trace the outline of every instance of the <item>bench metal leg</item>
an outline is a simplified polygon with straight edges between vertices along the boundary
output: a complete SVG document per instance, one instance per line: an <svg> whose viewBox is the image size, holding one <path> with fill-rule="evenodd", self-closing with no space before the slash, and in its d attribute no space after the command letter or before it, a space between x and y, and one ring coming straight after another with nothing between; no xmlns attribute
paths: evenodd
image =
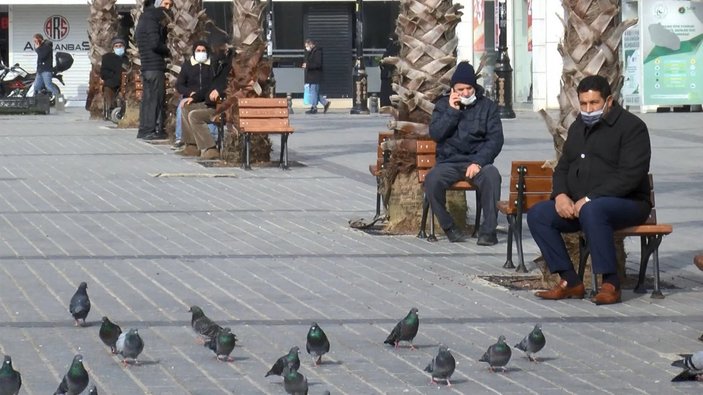
<svg viewBox="0 0 703 395"><path fill-rule="evenodd" d="M429 208L429 213L428 218L430 222L430 233L428 237L427 236L427 241L432 242L436 242L437 238L435 232L434 215L431 205Z"/></svg>
<svg viewBox="0 0 703 395"><path fill-rule="evenodd" d="M590 252L587 241L582 234L579 238L579 256L578 275L582 282L585 275L585 269L588 258L590 256ZM597 281L597 277L596 273L592 271L591 285L591 289L586 295L587 298L591 298L595 296L598 290Z"/></svg>
<svg viewBox="0 0 703 395"><path fill-rule="evenodd" d="M224 149L224 133L226 117L225 118L225 113L223 112L220 117L220 123L218 124L217 131L217 140L216 145L218 149L219 152L222 153Z"/></svg>
<svg viewBox="0 0 703 395"><path fill-rule="evenodd" d="M243 149L244 151L244 169L247 170L251 170L250 159L250 134L248 133L243 133L244 145Z"/></svg>
<svg viewBox="0 0 703 395"><path fill-rule="evenodd" d="M638 281L634 292L639 293L646 293L646 289L645 280L648 263L650 256L653 256L654 274L654 289L652 294L652 298L664 298L664 297L660 290L659 277L659 270L658 249L663 239L663 235L654 235L652 236L641 236L641 254L640 267Z"/></svg>
<svg viewBox="0 0 703 395"><path fill-rule="evenodd" d="M658 299L664 299L664 295L662 293L660 289L660 278L659 265L658 248L653 251L654 278L654 289L652 293L651 298ZM661 241L661 235L660 237L659 244Z"/></svg>
<svg viewBox="0 0 703 395"><path fill-rule="evenodd" d="M506 215L509 224L507 244L506 261L503 266L503 268L510 269L515 269L512 259L512 254L513 234L515 230L514 224L515 222L515 215Z"/></svg>
<svg viewBox="0 0 703 395"><path fill-rule="evenodd" d="M427 221L427 216L429 208L429 201L423 191L422 213L419 233L418 233L417 237L421 239L427 239L426 227ZM377 206L380 199L380 193L377 192ZM378 207L376 211L381 211ZM377 182L379 182L378 179L377 177Z"/></svg>
<svg viewBox="0 0 703 395"><path fill-rule="evenodd" d="M283 170L285 170L289 168L288 163L288 155L287 146L288 134L284 133L282 134L281 135L281 150L279 164Z"/></svg>
<svg viewBox="0 0 703 395"><path fill-rule="evenodd" d="M477 190L475 194L476 196L476 207L475 220L473 232L471 236L473 238L477 238L478 236L478 229L479 231L481 217L482 209L479 192Z"/></svg>
<svg viewBox="0 0 703 395"><path fill-rule="evenodd" d="M517 249L519 263L517 269L516 267L516 272L521 273L527 273L528 271L525 264L524 259L524 255L522 241L522 218L520 215L515 221L514 225L515 233L515 237L514 237Z"/></svg>
<svg viewBox="0 0 703 395"><path fill-rule="evenodd" d="M381 194L380 187L381 183L380 181L380 177L377 176L376 179L377 186L376 193L376 209L374 219L376 219L380 217L381 204ZM420 237L419 233L417 237ZM423 204L424 206L424 202L423 200Z"/></svg>

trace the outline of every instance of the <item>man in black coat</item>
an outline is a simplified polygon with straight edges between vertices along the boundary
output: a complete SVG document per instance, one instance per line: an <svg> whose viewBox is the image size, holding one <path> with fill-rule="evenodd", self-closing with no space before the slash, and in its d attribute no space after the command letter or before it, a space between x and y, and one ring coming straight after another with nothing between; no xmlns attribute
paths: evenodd
<svg viewBox="0 0 703 395"><path fill-rule="evenodd" d="M585 291L583 283L575 271L561 234L582 231L588 242L594 273L603 275L603 285L592 301L597 304L610 304L621 302L620 280L617 274L617 261L613 235L615 230L644 223L651 210L648 175L651 155L649 134L644 122L618 105L613 99L608 81L603 76L588 76L581 81L577 87L581 113L570 127L563 151L553 175L553 190L551 200L539 203L529 210L527 221L531 232L542 253L551 272L560 274L561 281L550 290L537 292L536 296L546 299L583 298Z"/></svg>
<svg viewBox="0 0 703 395"><path fill-rule="evenodd" d="M141 63L141 75L143 87L143 94L140 106L140 122L137 137L146 140L164 139L168 137L164 131L165 105L165 83L166 57L171 56L166 44L167 40L166 18L165 11L170 9L173 0L145 0L143 12L139 19L136 27L135 36Z"/></svg>
<svg viewBox="0 0 703 395"><path fill-rule="evenodd" d="M425 192L433 211L450 242L464 241L465 235L454 223L446 208L446 189L457 181L468 180L477 188L481 204L483 221L478 231L477 245L488 246L497 244L497 202L500 198L501 177L493 162L501 150L504 142L502 123L499 116L497 105L483 95L483 88L477 84L474 68L467 62L461 62L457 66L450 82L451 92L439 98L435 104L429 129L430 137L437 142L436 155L436 164L427 175L424 182Z"/></svg>
<svg viewBox="0 0 703 395"><path fill-rule="evenodd" d="M33 36L33 40L35 47L35 51L37 54L37 65L35 81L33 86L34 88L35 95L40 93L45 89L51 92L51 93L55 98L59 93L52 81L53 77L53 46L50 40L45 40L41 34L36 34Z"/></svg>
<svg viewBox="0 0 703 395"><path fill-rule="evenodd" d="M396 68L393 65L380 63L380 78L381 82L380 91L380 106L391 106L390 96L394 94L392 87L394 73ZM398 57L400 49L400 45L395 34L389 37L389 42L382 56L382 60L388 57Z"/></svg>
<svg viewBox="0 0 703 395"><path fill-rule="evenodd" d="M110 112L115 106L116 97L121 85L122 79L122 73L125 69L128 61L125 55L125 40L119 36L112 39L112 45L113 51L102 55L100 74L103 81L103 89L104 117L106 120L110 119Z"/></svg>
<svg viewBox="0 0 703 395"><path fill-rule="evenodd" d="M315 42L310 39L306 39L305 44L305 61L302 66L305 70L305 84L309 84L311 109L305 112L307 114L316 114L318 102L323 105L323 113L327 113L331 103L325 97L320 95L320 86L323 79L323 57L322 48L317 46Z"/></svg>

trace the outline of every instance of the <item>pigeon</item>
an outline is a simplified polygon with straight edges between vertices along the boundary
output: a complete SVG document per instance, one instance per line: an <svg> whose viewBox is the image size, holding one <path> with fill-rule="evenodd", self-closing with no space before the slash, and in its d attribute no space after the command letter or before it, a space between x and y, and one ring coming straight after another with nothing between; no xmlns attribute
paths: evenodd
<svg viewBox="0 0 703 395"><path fill-rule="evenodd" d="M505 343L505 336L500 335L497 342L489 347L479 361L488 363L490 371L494 372L496 367L500 367L505 372L505 366L509 362L511 355L511 349L509 345Z"/></svg>
<svg viewBox="0 0 703 395"><path fill-rule="evenodd" d="M127 365L127 360L129 359L133 360L135 364L138 364L138 356L143 351L144 343L137 330L133 328L126 333L122 333L117 340L116 345L117 354L122 355L124 364Z"/></svg>
<svg viewBox="0 0 703 395"><path fill-rule="evenodd" d="M418 331L419 325L418 308L413 307L409 312L405 318L398 322L384 342L384 344L394 345L396 349L401 341L409 341L411 349L416 350L412 342Z"/></svg>
<svg viewBox="0 0 703 395"><path fill-rule="evenodd" d="M272 375L276 375L281 376L285 367L289 362L292 363L292 367L296 370L300 368L300 362L298 354L299 352L299 347L295 346L290 349L289 353L285 355L280 357L266 374L265 377Z"/></svg>
<svg viewBox="0 0 703 395"><path fill-rule="evenodd" d="M546 340L543 333L541 329L541 324L536 324L531 332L523 338L521 342L515 345L515 349L516 348L525 352L527 356L530 361L537 362L537 358L532 355L541 350L546 344Z"/></svg>
<svg viewBox="0 0 703 395"><path fill-rule="evenodd" d="M65 374L54 395L77 395L83 392L87 386L89 381L88 373L84 368L82 355L79 354L74 356L72 363L67 373Z"/></svg>
<svg viewBox="0 0 703 395"><path fill-rule="evenodd" d="M87 286L86 282L81 282L78 288L72 297L69 306L69 310L75 320L75 326L81 326L85 325L85 320L90 310L91 306L90 300L87 293Z"/></svg>
<svg viewBox="0 0 703 395"><path fill-rule="evenodd" d="M440 344L437 354L427 366L424 371L431 373L431 383L435 383L437 379L446 381L448 387L452 385L449 380L454 371L456 366L456 362L453 356L449 350L445 345Z"/></svg>
<svg viewBox="0 0 703 395"><path fill-rule="evenodd" d="M18 395L22 383L21 374L13 368L11 356L5 354L3 364L0 370L0 395Z"/></svg>
<svg viewBox="0 0 703 395"><path fill-rule="evenodd" d="M284 367L283 375L284 379L284 389L287 394L296 395L308 395L308 384L307 379L294 368L292 363L290 363Z"/></svg>
<svg viewBox="0 0 703 395"><path fill-rule="evenodd" d="M698 340L703 342L703 334L701 334L699 338L698 339Z"/></svg>
<svg viewBox="0 0 703 395"><path fill-rule="evenodd" d="M90 389L88 395L98 395L98 393L97 389L95 385L93 385Z"/></svg>
<svg viewBox="0 0 703 395"><path fill-rule="evenodd" d="M230 328L226 327L219 332L215 338L208 339L204 344L205 347L210 349L215 353L218 360L223 361L232 362L234 359L229 356L235 347L236 339L236 335L232 333Z"/></svg>
<svg viewBox="0 0 703 395"><path fill-rule="evenodd" d="M324 331L320 328L316 322L313 322L307 335L306 351L314 358L314 365L316 366L321 364L322 356L330 351L330 344Z"/></svg>
<svg viewBox="0 0 703 395"><path fill-rule="evenodd" d="M699 351L692 354L678 354L684 358L673 362L672 366L684 369L681 373L672 379L672 382L685 381L703 381L703 351Z"/></svg>
<svg viewBox="0 0 703 395"><path fill-rule="evenodd" d="M123 333L120 327L109 320L105 315L102 319L102 323L99 332L99 336L103 343L110 348L112 355L117 353L116 347L116 343L119 337Z"/></svg>
<svg viewBox="0 0 703 395"><path fill-rule="evenodd" d="M194 331L201 336L206 339L210 339L216 336L223 328L218 325L205 315L201 308L195 305L192 305L189 310L192 314L191 325Z"/></svg>

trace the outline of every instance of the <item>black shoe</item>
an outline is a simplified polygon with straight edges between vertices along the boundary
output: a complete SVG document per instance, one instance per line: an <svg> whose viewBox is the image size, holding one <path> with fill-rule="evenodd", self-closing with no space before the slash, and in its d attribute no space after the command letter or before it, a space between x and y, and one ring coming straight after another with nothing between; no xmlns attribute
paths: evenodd
<svg viewBox="0 0 703 395"><path fill-rule="evenodd" d="M496 233L491 233L489 234L481 234L478 236L477 245L482 246L492 246L497 244L498 242Z"/></svg>
<svg viewBox="0 0 703 395"><path fill-rule="evenodd" d="M143 140L151 141L154 140L164 140L168 139L168 135L166 133L160 132L154 132L150 134L144 137L143 136Z"/></svg>
<svg viewBox="0 0 703 395"><path fill-rule="evenodd" d="M324 106L323 114L326 114L327 113L329 108L331 104L330 100L329 102L328 100L327 102Z"/></svg>
<svg viewBox="0 0 703 395"><path fill-rule="evenodd" d="M305 114L317 114L317 108L311 108L310 110L306 111L305 110Z"/></svg>
<svg viewBox="0 0 703 395"><path fill-rule="evenodd" d="M455 242L460 242L465 241L466 237L466 235L459 229L455 227L453 227L444 231L449 241L454 243Z"/></svg>

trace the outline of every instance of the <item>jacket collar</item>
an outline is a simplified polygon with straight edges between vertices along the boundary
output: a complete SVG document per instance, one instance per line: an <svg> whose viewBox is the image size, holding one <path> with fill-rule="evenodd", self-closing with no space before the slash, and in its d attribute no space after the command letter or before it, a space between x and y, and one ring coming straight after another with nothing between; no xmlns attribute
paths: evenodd
<svg viewBox="0 0 703 395"><path fill-rule="evenodd" d="M616 102L614 100L612 106L608 112L603 116L602 121L603 122L610 126L613 126L623 111L623 108Z"/></svg>
<svg viewBox="0 0 703 395"><path fill-rule="evenodd" d="M198 65L199 63L195 60L194 56L191 56L190 61L191 65L194 66ZM208 59L202 64L209 65L210 65L210 59L208 56Z"/></svg>

